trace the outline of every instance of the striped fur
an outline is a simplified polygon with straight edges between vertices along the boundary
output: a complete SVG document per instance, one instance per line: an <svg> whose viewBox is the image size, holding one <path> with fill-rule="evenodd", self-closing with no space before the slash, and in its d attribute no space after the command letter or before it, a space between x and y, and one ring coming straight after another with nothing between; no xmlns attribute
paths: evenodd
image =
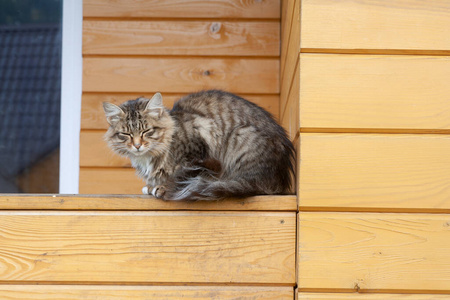
<svg viewBox="0 0 450 300"><path fill-rule="evenodd" d="M277 124L269 113L258 106L233 94L217 90L209 90L188 95L176 102L171 111L163 107L161 95L157 93L151 100L143 98L128 101L119 106L104 102L105 113L110 126L104 138L116 153L129 157L139 176L146 180L147 184L145 191L165 200L215 200L227 197L240 197L265 194L286 194L290 192L294 171L295 151L283 128Z"/></svg>

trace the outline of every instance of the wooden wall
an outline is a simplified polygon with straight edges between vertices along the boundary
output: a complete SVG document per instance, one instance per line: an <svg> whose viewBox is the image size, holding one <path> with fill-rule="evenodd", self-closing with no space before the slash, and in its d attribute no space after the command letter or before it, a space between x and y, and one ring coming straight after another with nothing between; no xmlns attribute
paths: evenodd
<svg viewBox="0 0 450 300"><path fill-rule="evenodd" d="M295 196L261 196L244 199L230 199L218 202L189 202L161 201L148 196L24 195L4 195L0 196L0 299L18 300L29 299L56 299L61 300L90 299L114 300L121 299L137 300L186 299L237 299L252 300L257 299L290 300L294 299L297 206Z"/></svg>
<svg viewBox="0 0 450 300"><path fill-rule="evenodd" d="M445 1L352 1L297 0L282 2L282 29L280 118L296 140L298 155L298 195L299 201L297 282L299 299L446 299L450 297L450 126L450 3Z"/></svg>
<svg viewBox="0 0 450 300"><path fill-rule="evenodd" d="M141 96L151 97L155 92L161 92L166 105L170 107L177 98L188 93L211 88L220 88L236 93L262 106L279 118L280 0L248 1L231 0L207 1L182 0L178 1L98 0L83 0L83 86L80 152L80 193L109 194L139 194L144 183L136 177L128 161L113 154L107 147L102 137L107 127L101 104L105 101L118 103Z"/></svg>

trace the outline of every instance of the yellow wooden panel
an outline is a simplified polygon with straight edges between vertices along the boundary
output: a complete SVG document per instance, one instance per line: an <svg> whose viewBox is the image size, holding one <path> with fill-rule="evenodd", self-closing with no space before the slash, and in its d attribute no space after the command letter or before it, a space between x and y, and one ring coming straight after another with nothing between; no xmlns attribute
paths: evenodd
<svg viewBox="0 0 450 300"><path fill-rule="evenodd" d="M104 138L105 131L101 130L101 131L96 130L94 131L81 131L80 138L80 167L108 167L112 166L121 167L131 167L130 160L115 153L109 148Z"/></svg>
<svg viewBox="0 0 450 300"><path fill-rule="evenodd" d="M120 93L116 94L102 93L84 93L82 97L81 120L81 129L106 129L108 125L104 116L102 102L111 102L117 104L119 104L125 101L143 96L150 98L155 92L147 92L139 94L126 93L124 94ZM261 94L247 95L240 95L240 96L261 106L274 115L276 119L279 119L279 95L265 95ZM166 107L171 108L174 102L175 101L183 96L183 94L167 94L163 91L163 102Z"/></svg>
<svg viewBox="0 0 450 300"><path fill-rule="evenodd" d="M292 45L292 39L300 39L298 32L297 33L298 37L295 37L295 33L291 36L292 27L300 27L299 19L297 20L299 13L294 7L299 8L299 0L283 0L282 3L281 29L281 46L280 63L281 79L284 75L284 69L287 56L286 56L291 42ZM297 48L297 52L301 51Z"/></svg>
<svg viewBox="0 0 450 300"><path fill-rule="evenodd" d="M391 299L422 300L445 299L449 299L450 295L428 294L391 294L383 293L379 294L355 293L306 293L300 292L298 295L298 299L303 300L353 300L378 300Z"/></svg>
<svg viewBox="0 0 450 300"><path fill-rule="evenodd" d="M0 282L59 282L170 283L237 283L286 284L293 286L295 282L295 268L296 212L290 212L86 212L2 211L0 215Z"/></svg>
<svg viewBox="0 0 450 300"><path fill-rule="evenodd" d="M235 0L204 1L192 0L178 0L174 1L158 0L147 1L135 0L83 0L83 13L84 17L114 17L137 18L147 17L158 18L258 18L280 19L280 0L263 1L253 0L249 1Z"/></svg>
<svg viewBox="0 0 450 300"><path fill-rule="evenodd" d="M295 0L294 3L291 22L290 26L291 26L287 43L287 46L283 40L281 45L287 47L285 57L281 57L281 64L280 68L281 72L282 85L289 85L294 75L295 66L299 56L300 50L300 0Z"/></svg>
<svg viewBox="0 0 450 300"><path fill-rule="evenodd" d="M280 95L280 99L286 98L286 105L280 104L280 109L282 113L281 122L283 126L287 131L291 140L295 138L299 129L299 104L300 100L299 96L300 92L300 80L299 78L300 68L297 60L297 66L293 77L292 84L287 91L283 89Z"/></svg>
<svg viewBox="0 0 450 300"><path fill-rule="evenodd" d="M300 207L306 209L310 207L332 207L342 209L350 209L429 210L450 209L450 135L366 134L306 134L301 134L300 165Z"/></svg>
<svg viewBox="0 0 450 300"><path fill-rule="evenodd" d="M80 168L79 181L79 193L84 194L135 194L142 195L142 188L146 183L136 175L134 169L130 168L84 168Z"/></svg>
<svg viewBox="0 0 450 300"><path fill-rule="evenodd" d="M191 299L201 300L218 299L241 299L245 300L262 299L270 300L268 299L292 300L293 296L292 288L288 287L229 287L223 286L215 287L203 286L205 287L185 286L100 286L54 285L0 285L0 294L7 299L14 300L32 299L41 300L45 299L76 300L82 299L91 300L96 300L100 299L105 300L127 299L132 300Z"/></svg>
<svg viewBox="0 0 450 300"><path fill-rule="evenodd" d="M340 1L318 0L303 0L302 5L302 48L351 49L395 49L418 50L450 50L450 35L448 29L450 25L450 2L441 0L421 1L417 0L395 1L384 0L372 1Z"/></svg>
<svg viewBox="0 0 450 300"><path fill-rule="evenodd" d="M301 72L300 77L301 92L300 113L301 128L325 128L420 129L450 129L450 86L447 81L450 76L450 57L429 56L343 55L309 54L301 54L300 59Z"/></svg>
<svg viewBox="0 0 450 300"><path fill-rule="evenodd" d="M251 59L215 58L208 59L202 58L83 58L83 92L128 92L139 93L151 90L162 91L169 91L175 93L187 93L197 90L212 88L224 89L236 93L268 93L275 94L279 92L279 59Z"/></svg>
<svg viewBox="0 0 450 300"><path fill-rule="evenodd" d="M340 213L312 213L300 212L299 217L299 289L319 289L324 288L360 291L371 290L405 290L427 292L438 291L450 292L450 216L442 214L404 214Z"/></svg>
<svg viewBox="0 0 450 300"><path fill-rule="evenodd" d="M257 210L270 211L297 211L296 195L285 195L281 196L275 195L249 197L241 199L236 199L230 198L219 201L164 201L156 199L148 195L134 196L118 195L53 195L11 194L2 194L0 197L0 210L134 210L138 211L155 210L222 210L259 211Z"/></svg>
<svg viewBox="0 0 450 300"><path fill-rule="evenodd" d="M280 31L280 22L256 22L202 21L96 21L84 20L83 25L83 54L155 55L206 55L279 56Z"/></svg>

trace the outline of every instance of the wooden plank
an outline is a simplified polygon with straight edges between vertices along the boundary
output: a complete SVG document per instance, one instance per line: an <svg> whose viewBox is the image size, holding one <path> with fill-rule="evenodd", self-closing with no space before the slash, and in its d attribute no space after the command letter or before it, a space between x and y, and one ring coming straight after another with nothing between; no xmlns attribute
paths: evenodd
<svg viewBox="0 0 450 300"><path fill-rule="evenodd" d="M81 124L81 129L106 129L108 125L104 116L102 102L109 102L119 104L125 101L143 96L150 98L155 92L147 92L139 94L125 93L126 94L118 93L84 93L82 97ZM269 95L259 94L251 95L241 94L240 96L259 105L268 111L278 119L279 119L279 95ZM165 93L163 92L163 102L166 107L171 108L174 102L183 96L183 94L177 94Z"/></svg>
<svg viewBox="0 0 450 300"><path fill-rule="evenodd" d="M279 22L247 22L215 21L97 21L84 20L83 25L83 54L136 55L203 55L210 56L214 55L235 56L279 56L280 26Z"/></svg>
<svg viewBox="0 0 450 300"><path fill-rule="evenodd" d="M287 91L283 89L280 95L280 99L286 98L286 103L284 106L280 102L280 111L282 111L281 123L288 133L291 140L293 141L297 134L300 125L299 121L300 85L300 70L299 63L297 60L297 65L293 79L292 84Z"/></svg>
<svg viewBox="0 0 450 300"><path fill-rule="evenodd" d="M35 299L46 299L77 300L81 299L92 300L102 299L102 300L125 299L136 300L185 299L241 299L245 300L262 299L271 299L292 300L293 296L292 288L288 287L229 287L225 286L213 287L205 286L201 287L191 286L109 286L47 285L2 285L0 288L0 294L10 300Z"/></svg>
<svg viewBox="0 0 450 300"><path fill-rule="evenodd" d="M283 116L285 110L288 104L288 95L293 85L298 84L293 82L296 75L299 76L294 72L298 72L299 64L300 40L300 0L290 1L293 2L291 9L293 10L291 18L290 30L289 34L288 41L282 41L282 47L286 47L286 49L282 49L282 54L286 54L281 56L280 61L281 65L280 80L281 85L280 90L280 116Z"/></svg>
<svg viewBox="0 0 450 300"><path fill-rule="evenodd" d="M448 214L400 214L356 213L312 213L300 212L299 217L299 235L300 239L299 248L299 289L329 289L350 290L363 292L373 290L381 291L385 290L392 291L425 292L429 293L450 291L450 219Z"/></svg>
<svg viewBox="0 0 450 300"><path fill-rule="evenodd" d="M289 0L283 0L282 3L281 27L281 40L280 67L281 79L283 78L286 56L290 40L291 29L293 25L294 6L298 0L291 1Z"/></svg>
<svg viewBox="0 0 450 300"><path fill-rule="evenodd" d="M194 202L182 201L162 201L147 195L134 196L120 195L64 195L56 194L52 195L10 194L2 194L0 197L0 210L133 210L137 211L160 210L203 210L212 211L216 210L223 211L297 211L297 203L295 195L285 195L257 196L240 199L229 199L218 201L198 201Z"/></svg>
<svg viewBox="0 0 450 300"><path fill-rule="evenodd" d="M285 57L281 58L281 64L280 68L281 72L281 77L284 82L289 85L293 77L294 71L295 66L299 56L300 50L300 0L295 0L292 9L291 26L287 43L284 40L282 46L286 46L286 52Z"/></svg>
<svg viewBox="0 0 450 300"><path fill-rule="evenodd" d="M450 54L450 46L450 2L438 0L427 1L409 0L399 2L386 0L368 1L349 1L305 0L302 4L302 48L341 49L383 49L427 50L444 50Z"/></svg>
<svg viewBox="0 0 450 300"><path fill-rule="evenodd" d="M369 294L365 293L361 294L355 293L309 293L300 292L298 295L298 299L303 300L326 300L330 299L335 300L349 300L347 299L362 300L398 299L417 300L421 300L444 299L448 299L450 295L428 294L389 294L385 293L379 294Z"/></svg>
<svg viewBox="0 0 450 300"><path fill-rule="evenodd" d="M450 78L450 57L428 56L345 55L301 54L300 58L301 72L300 76L301 94L300 112L301 128L344 128L357 129L361 128L378 129L450 129L450 104L449 100L450 88L447 78Z"/></svg>
<svg viewBox="0 0 450 300"><path fill-rule="evenodd" d="M134 169L130 168L87 168L81 167L79 177L79 193L84 194L119 194L142 195L141 188L145 185L144 181L137 176Z"/></svg>
<svg viewBox="0 0 450 300"><path fill-rule="evenodd" d="M279 59L238 59L226 58L220 59L192 58L188 59L182 58L91 58L83 59L83 92L125 92L142 93L150 90L169 91L176 93L187 93L197 90L213 88L224 89L234 93L278 94L279 90Z"/></svg>
<svg viewBox="0 0 450 300"><path fill-rule="evenodd" d="M145 17L152 18L246 18L253 19L257 18L280 19L280 0L262 1L254 0L250 1L232 0L207 1L189 0L178 0L174 1L156 0L147 1L133 0L118 0L114 1L108 0L83 0L83 13L84 17L112 17L135 18L141 18Z"/></svg>
<svg viewBox="0 0 450 300"><path fill-rule="evenodd" d="M130 160L115 153L109 148L104 138L105 131L103 130L99 131L81 131L80 138L80 167L109 167L113 166L118 167L131 167Z"/></svg>
<svg viewBox="0 0 450 300"><path fill-rule="evenodd" d="M2 211L0 215L0 260L1 264L0 281L12 283L21 282L39 282L76 283L80 282L103 283L253 283L273 285L282 284L291 286L295 285L295 258L296 212L84 212Z"/></svg>
<svg viewBox="0 0 450 300"><path fill-rule="evenodd" d="M330 209L348 209L402 211L450 211L450 154L450 135L366 134L301 134L299 195L301 209L315 208Z"/></svg>

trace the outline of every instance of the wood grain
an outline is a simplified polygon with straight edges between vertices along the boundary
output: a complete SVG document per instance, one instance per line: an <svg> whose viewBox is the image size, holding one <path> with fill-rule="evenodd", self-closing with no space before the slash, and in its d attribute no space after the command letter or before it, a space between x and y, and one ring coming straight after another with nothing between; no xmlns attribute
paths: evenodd
<svg viewBox="0 0 450 300"><path fill-rule="evenodd" d="M101 17L148 18L246 18L253 19L257 18L280 19L280 0L263 1L251 0L246 1L236 0L203 1L195 0L178 0L174 1L156 0L147 1L133 0L118 0L114 1L108 0L83 0L83 17Z"/></svg>
<svg viewBox="0 0 450 300"><path fill-rule="evenodd" d="M91 168L81 167L79 175L79 193L84 194L119 194L142 195L142 188L146 183L136 175L134 169L130 168Z"/></svg>
<svg viewBox="0 0 450 300"><path fill-rule="evenodd" d="M299 42L300 36L299 32L300 28L300 19L299 21L300 14L300 5L299 0L283 0L282 3L281 31L281 40L280 67L281 79L283 79L288 50L292 49L296 43L295 40L299 41L298 42L296 52L299 53L300 51L300 44ZM292 51L289 55L293 55Z"/></svg>
<svg viewBox="0 0 450 300"><path fill-rule="evenodd" d="M450 78L450 57L428 56L348 55L301 54L300 59L301 70L300 79L301 90L300 95L300 124L302 128L341 128L356 129L360 128L377 129L450 129L450 104L449 100L450 88L447 78Z"/></svg>
<svg viewBox="0 0 450 300"><path fill-rule="evenodd" d="M132 212L5 212L0 212L0 282L74 282L155 283L250 283L295 285L295 240L296 212L290 212Z"/></svg>
<svg viewBox="0 0 450 300"><path fill-rule="evenodd" d="M203 55L210 56L214 55L233 56L279 56L280 26L279 22L251 22L209 21L97 21L84 20L83 25L83 54L136 55Z"/></svg>
<svg viewBox="0 0 450 300"><path fill-rule="evenodd" d="M115 153L109 148L106 142L103 137L105 133L104 129L99 131L81 131L80 138L80 167L108 167L112 166L119 167L131 167L130 160Z"/></svg>
<svg viewBox="0 0 450 300"><path fill-rule="evenodd" d="M295 66L299 56L300 50L300 0L295 0L292 9L293 10L291 19L290 30L289 34L288 41L282 41L282 47L286 47L286 52L285 56L280 58L280 65L282 84L285 85L290 85L291 82L294 75Z"/></svg>
<svg viewBox="0 0 450 300"><path fill-rule="evenodd" d="M83 58L83 92L125 92L142 93L150 90L167 91L174 93L187 93L197 90L213 88L223 89L236 93L262 93L277 94L279 90L279 59L234 59L230 58L214 59L192 58L188 59L180 58Z"/></svg>
<svg viewBox="0 0 450 300"><path fill-rule="evenodd" d="M247 197L242 199L229 199L218 201L198 201L194 202L184 201L164 201L156 199L151 196L143 195L67 195L59 194L47 195L17 194L2 194L0 197L0 210L101 210L132 210L137 211L160 210L176 210L239 211L297 211L297 203L295 195L288 195L280 196L276 195Z"/></svg>
<svg viewBox="0 0 450 300"><path fill-rule="evenodd" d="M281 122L282 125L288 133L291 140L293 141L295 138L299 129L300 124L299 120L300 80L300 68L298 60L297 62L297 66L295 69L295 73L292 80L292 84L288 87L283 87L280 94L280 99L285 99L284 104L280 102Z"/></svg>
<svg viewBox="0 0 450 300"><path fill-rule="evenodd" d="M144 96L149 98L156 92L144 92L140 94L126 93L84 93L82 96L81 123L81 129L106 129L108 125L104 116L104 112L102 106L102 102L110 102L115 104L119 104L128 100L135 99ZM279 95L269 95L259 94L251 95L241 94L240 96L262 107L268 111L278 119L279 119ZM166 107L171 108L176 100L185 95L181 94L163 93L163 102Z"/></svg>
<svg viewBox="0 0 450 300"><path fill-rule="evenodd" d="M172 286L98 286L51 285L2 285L0 288L0 294L10 300L38 299L80 300L78 299L95 300L101 299L103 300L124 299L135 300L188 299L206 300L211 299L241 299L245 300L262 299L270 299L291 300L293 296L292 288L288 287L230 287L222 286L218 287Z"/></svg>
<svg viewBox="0 0 450 300"><path fill-rule="evenodd" d="M439 291L448 293L450 289L450 216L443 214L397 214L343 213L301 213L299 215L299 235L300 239L299 248L299 289L318 289L322 288L361 291L378 290L403 290L427 292Z"/></svg>
<svg viewBox="0 0 450 300"><path fill-rule="evenodd" d="M307 293L299 292L298 295L298 299L303 300L330 300L328 299L337 300L352 300L350 299L359 300L370 300L391 299L422 300L445 299L449 299L449 295L429 294L389 294L385 293L379 294L357 293Z"/></svg>
<svg viewBox="0 0 450 300"><path fill-rule="evenodd" d="M304 0L302 4L302 48L341 49L384 49L387 54L392 49L421 50L443 50L450 54L450 36L448 28L450 28L450 3L446 1L435 0L429 1L408 0L399 2L386 0L353 1Z"/></svg>
<svg viewBox="0 0 450 300"><path fill-rule="evenodd" d="M301 209L312 207L320 208L361 209L404 211L412 210L429 211L450 210L450 144L450 135L368 134L301 134L299 195Z"/></svg>

